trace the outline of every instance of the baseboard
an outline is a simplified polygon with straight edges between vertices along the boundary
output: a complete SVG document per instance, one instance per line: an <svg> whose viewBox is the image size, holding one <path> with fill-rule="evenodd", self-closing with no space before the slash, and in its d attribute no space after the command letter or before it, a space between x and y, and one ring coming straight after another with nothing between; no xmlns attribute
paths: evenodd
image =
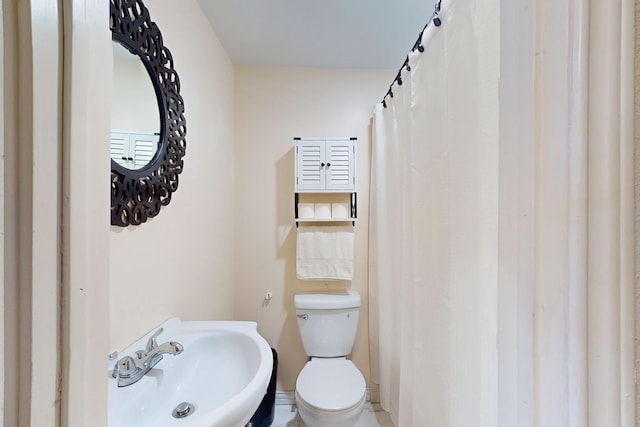
<svg viewBox="0 0 640 427"><path fill-rule="evenodd" d="M281 391L276 391L275 404L278 405L294 405L295 403L295 393L293 392Z"/></svg>
<svg viewBox="0 0 640 427"><path fill-rule="evenodd" d="M276 391L275 402L276 405L295 405L295 392L287 391ZM366 390L366 401L369 402L371 401L371 396L369 387Z"/></svg>

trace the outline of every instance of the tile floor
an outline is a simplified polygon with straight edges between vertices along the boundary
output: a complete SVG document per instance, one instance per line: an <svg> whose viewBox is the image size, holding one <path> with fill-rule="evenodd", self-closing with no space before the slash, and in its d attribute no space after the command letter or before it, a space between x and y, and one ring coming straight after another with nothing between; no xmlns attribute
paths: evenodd
<svg viewBox="0 0 640 427"><path fill-rule="evenodd" d="M374 404L367 402L358 422L355 427L395 427L390 418L388 413L381 408L378 404ZM295 405L279 404L275 406L275 417L271 427L306 427L298 415Z"/></svg>

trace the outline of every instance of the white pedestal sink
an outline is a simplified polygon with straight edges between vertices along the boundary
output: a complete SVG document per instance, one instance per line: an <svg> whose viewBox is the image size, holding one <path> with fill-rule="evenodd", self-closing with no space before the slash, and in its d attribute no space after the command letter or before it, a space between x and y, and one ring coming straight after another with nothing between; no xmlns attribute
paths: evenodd
<svg viewBox="0 0 640 427"><path fill-rule="evenodd" d="M173 341L180 343L185 348L179 355L167 355L139 381L126 387L118 387L116 379L111 376L116 360L110 361L108 366L109 384L108 397L109 427L173 427L243 427L247 424L265 395L273 367L273 357L270 346L257 332L255 322L200 321L184 322L177 318L172 318L125 349L118 357L129 356L135 357L135 351L143 349L149 337L160 327L164 329L157 339L159 343ZM185 418L175 418L173 412L183 402L190 404L193 408Z"/></svg>

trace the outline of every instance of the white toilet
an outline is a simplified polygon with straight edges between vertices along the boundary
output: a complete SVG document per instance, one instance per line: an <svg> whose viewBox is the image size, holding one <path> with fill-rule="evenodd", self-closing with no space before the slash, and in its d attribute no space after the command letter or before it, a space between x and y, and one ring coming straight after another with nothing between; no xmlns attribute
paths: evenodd
<svg viewBox="0 0 640 427"><path fill-rule="evenodd" d="M366 398L366 387L364 377L358 369L346 356L351 353L356 335L361 301L360 295L354 291L341 294L306 294L296 295L294 299L299 330L306 354L311 357L298 376L296 383L296 402L299 414L307 427L352 427L357 421L363 409Z"/></svg>

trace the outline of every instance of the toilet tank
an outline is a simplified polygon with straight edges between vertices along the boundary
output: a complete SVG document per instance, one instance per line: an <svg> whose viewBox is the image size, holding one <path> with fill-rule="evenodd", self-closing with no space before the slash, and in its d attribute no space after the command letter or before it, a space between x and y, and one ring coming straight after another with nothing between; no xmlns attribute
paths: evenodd
<svg viewBox="0 0 640 427"><path fill-rule="evenodd" d="M336 357L345 356L351 353L354 343L357 330L361 300L360 295L354 291L349 291L344 293L334 294L301 294L294 297L298 326L304 348L307 355L313 357Z"/></svg>

